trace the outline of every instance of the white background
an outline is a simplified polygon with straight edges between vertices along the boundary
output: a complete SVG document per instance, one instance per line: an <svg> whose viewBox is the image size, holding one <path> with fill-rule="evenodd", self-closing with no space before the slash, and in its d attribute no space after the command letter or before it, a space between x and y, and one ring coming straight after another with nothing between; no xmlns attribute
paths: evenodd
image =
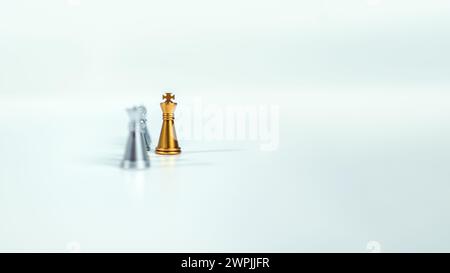
<svg viewBox="0 0 450 273"><path fill-rule="evenodd" d="M450 1L363 0L321 1L280 0L172 1L41 0L41 1L0 1L0 251L244 251L283 252L450 251L449 219L450 107ZM177 126L183 127L183 108L188 109L200 98L204 105L223 107L234 105L279 105L279 146L273 151L260 151L260 140L212 140L179 138L183 154L175 157L151 156L152 168L143 172L124 171L118 168L127 136L126 107L143 102L149 109L149 125L153 139L157 141L161 124L159 104L161 94L168 90L175 92L179 105Z"/></svg>

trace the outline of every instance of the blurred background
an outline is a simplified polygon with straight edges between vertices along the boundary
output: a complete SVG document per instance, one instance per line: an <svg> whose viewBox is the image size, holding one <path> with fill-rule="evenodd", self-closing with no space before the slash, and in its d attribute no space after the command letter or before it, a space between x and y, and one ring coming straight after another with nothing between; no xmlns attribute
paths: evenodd
<svg viewBox="0 0 450 273"><path fill-rule="evenodd" d="M450 165L450 0L227 0L166 0L17 0L0 2L0 251L159 251L380 252L413 252L450 251L449 219ZM208 123L207 107L221 111L230 106L276 107L267 120L277 141L277 147L268 152L260 149L260 138L253 140L189 138L181 132L180 138L183 154L173 159L151 155L152 169L143 173L124 172L118 168L127 135L127 118L123 108L142 103L148 107L151 133L156 146L160 128L160 97L165 90L174 92L179 103L177 128L186 128L190 112L201 107L200 123Z"/></svg>
<svg viewBox="0 0 450 273"><path fill-rule="evenodd" d="M322 0L314 1L280 0L211 1L203 0L184 1L176 0L163 1L77 0L50 0L28 1L5 1L0 5L1 98L98 98L102 99L128 95L141 96L155 90L175 89L212 92L216 89L225 89L230 92L254 91L298 91L313 87L355 87L359 88L396 87L398 91L407 92L418 86L433 90L444 88L448 83L450 35L449 0L420 1L416 0L348 0L340 1Z"/></svg>

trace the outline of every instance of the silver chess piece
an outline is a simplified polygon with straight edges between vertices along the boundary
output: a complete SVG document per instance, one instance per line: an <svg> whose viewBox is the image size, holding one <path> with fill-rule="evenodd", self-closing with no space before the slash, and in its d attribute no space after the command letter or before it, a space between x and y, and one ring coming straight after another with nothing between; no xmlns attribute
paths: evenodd
<svg viewBox="0 0 450 273"><path fill-rule="evenodd" d="M140 116L140 121L142 132L143 135L146 148L147 151L151 151L151 139L147 126L147 110L144 106L140 105L142 106L138 106L137 109L138 110L141 117Z"/></svg>
<svg viewBox="0 0 450 273"><path fill-rule="evenodd" d="M141 110L137 107L133 107L133 108L126 109L130 119L129 124L129 134L125 152L124 157L121 163L121 167L125 169L145 169L150 167L150 161L146 146L145 141L144 133L141 121L142 117L142 108Z"/></svg>

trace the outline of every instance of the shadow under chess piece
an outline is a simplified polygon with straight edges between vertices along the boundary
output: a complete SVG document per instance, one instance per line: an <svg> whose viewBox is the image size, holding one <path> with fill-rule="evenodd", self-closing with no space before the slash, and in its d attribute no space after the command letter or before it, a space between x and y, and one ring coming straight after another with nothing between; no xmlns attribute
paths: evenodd
<svg viewBox="0 0 450 273"><path fill-rule="evenodd" d="M166 100L160 104L163 114L163 122L161 131L158 145L156 149L156 154L167 155L173 155L181 153L181 149L178 145L178 142L174 125L174 113L177 103L173 102L172 99L175 99L175 96L170 93L166 93L162 98Z"/></svg>
<svg viewBox="0 0 450 273"><path fill-rule="evenodd" d="M147 151L142 127L141 122L142 113L136 106L127 110L130 119L129 124L129 134L125 152L124 157L121 163L121 167L125 169L144 169L150 167L150 160Z"/></svg>

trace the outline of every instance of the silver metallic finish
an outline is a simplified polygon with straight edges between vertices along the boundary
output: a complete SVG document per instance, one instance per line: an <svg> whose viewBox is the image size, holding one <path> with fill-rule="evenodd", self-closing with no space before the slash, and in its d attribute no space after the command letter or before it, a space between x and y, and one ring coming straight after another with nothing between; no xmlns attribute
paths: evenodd
<svg viewBox="0 0 450 273"><path fill-rule="evenodd" d="M140 105L142 106L138 106L137 109L138 110L140 115L141 115L140 120L142 132L143 135L146 148L147 151L151 151L151 139L147 126L147 110L144 106Z"/></svg>
<svg viewBox="0 0 450 273"><path fill-rule="evenodd" d="M121 167L125 169L145 169L150 167L150 161L149 156L146 149L144 133L141 121L142 115L142 111L138 107L128 108L127 111L130 119L129 124L129 134L125 152L124 157L121 163Z"/></svg>

